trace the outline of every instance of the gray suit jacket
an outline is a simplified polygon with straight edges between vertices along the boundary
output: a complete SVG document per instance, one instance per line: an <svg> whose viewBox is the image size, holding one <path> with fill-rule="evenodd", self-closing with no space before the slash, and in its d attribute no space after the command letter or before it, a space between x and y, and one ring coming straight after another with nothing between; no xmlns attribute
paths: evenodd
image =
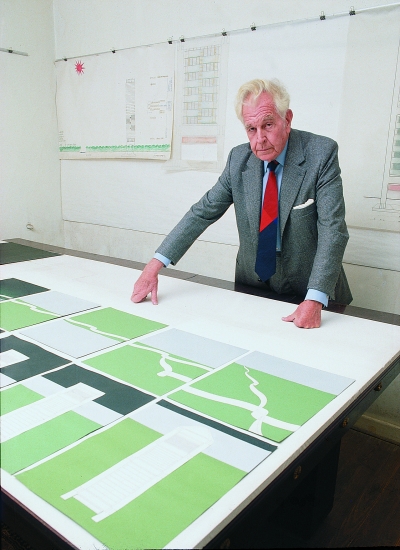
<svg viewBox="0 0 400 550"><path fill-rule="evenodd" d="M304 297L309 287L326 293L333 299L344 304L351 303L352 297L342 266L342 259L348 239L348 233L344 218L345 210L336 142L326 137L292 129L290 133L281 186L280 202L281 259L285 276L296 294ZM236 147L230 152L225 169L216 183L187 213L156 250L176 264L188 249L210 224L218 220L233 202L235 210L240 243L236 268L236 281L247 285L262 286L254 269L257 250L262 194L263 163L252 152L248 143ZM315 200L311 205L300 209L293 209L294 206L303 204L309 199Z"/></svg>

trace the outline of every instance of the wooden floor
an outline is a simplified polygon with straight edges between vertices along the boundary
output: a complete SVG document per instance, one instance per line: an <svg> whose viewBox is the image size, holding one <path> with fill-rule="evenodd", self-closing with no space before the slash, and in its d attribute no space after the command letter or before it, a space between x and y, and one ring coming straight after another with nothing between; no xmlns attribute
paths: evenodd
<svg viewBox="0 0 400 550"><path fill-rule="evenodd" d="M311 539L303 542L286 540L281 547L323 548L354 547L393 547L400 546L400 446L379 439L351 429L342 440L334 507L330 514ZM43 550L48 548L58 550L57 546L45 544L33 533L29 533L27 526L15 523L12 518L5 518L8 522L2 524L2 550ZM264 534L260 533L259 537L253 537L247 548L264 548Z"/></svg>
<svg viewBox="0 0 400 550"><path fill-rule="evenodd" d="M400 446L390 443L351 429L342 440L337 485L333 510L315 534L304 546L308 548L363 547L391 547L400 546Z"/></svg>

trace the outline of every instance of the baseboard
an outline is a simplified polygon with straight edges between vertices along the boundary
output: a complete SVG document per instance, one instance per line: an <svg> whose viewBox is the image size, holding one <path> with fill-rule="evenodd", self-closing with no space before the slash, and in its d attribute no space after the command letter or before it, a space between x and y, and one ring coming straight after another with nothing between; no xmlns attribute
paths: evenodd
<svg viewBox="0 0 400 550"><path fill-rule="evenodd" d="M400 445L400 426L385 421L372 416L370 416L363 414L352 428L356 430L377 437L381 439L395 444Z"/></svg>

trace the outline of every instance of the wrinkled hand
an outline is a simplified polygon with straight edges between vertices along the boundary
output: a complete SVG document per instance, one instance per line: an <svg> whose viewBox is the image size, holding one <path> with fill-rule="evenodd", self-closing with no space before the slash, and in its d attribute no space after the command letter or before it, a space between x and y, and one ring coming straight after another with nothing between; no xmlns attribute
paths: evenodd
<svg viewBox="0 0 400 550"><path fill-rule="evenodd" d="M284 321L289 322L293 322L297 327L302 328L319 328L321 324L321 317L322 303L312 300L306 300L299 304L296 310L290 315L281 319Z"/></svg>
<svg viewBox="0 0 400 550"><path fill-rule="evenodd" d="M158 274L164 265L161 261L154 258L145 266L139 278L135 283L131 299L135 304L145 300L149 293L151 295L151 300L154 305L158 305L158 299L157 295L158 287Z"/></svg>

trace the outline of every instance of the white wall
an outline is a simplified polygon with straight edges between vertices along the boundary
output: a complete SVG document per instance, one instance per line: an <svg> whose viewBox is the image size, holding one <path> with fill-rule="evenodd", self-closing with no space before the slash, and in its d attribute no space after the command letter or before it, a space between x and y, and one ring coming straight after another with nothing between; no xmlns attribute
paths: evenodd
<svg viewBox="0 0 400 550"><path fill-rule="evenodd" d="M63 246L63 227L61 211L60 169L55 101L54 40L53 8L51 0L1 0L0 5L0 47L26 52L29 56L23 56L0 52L1 80L0 102L2 115L0 141L1 164L0 239L21 238ZM25 227L30 222L34 228L31 232Z"/></svg>

